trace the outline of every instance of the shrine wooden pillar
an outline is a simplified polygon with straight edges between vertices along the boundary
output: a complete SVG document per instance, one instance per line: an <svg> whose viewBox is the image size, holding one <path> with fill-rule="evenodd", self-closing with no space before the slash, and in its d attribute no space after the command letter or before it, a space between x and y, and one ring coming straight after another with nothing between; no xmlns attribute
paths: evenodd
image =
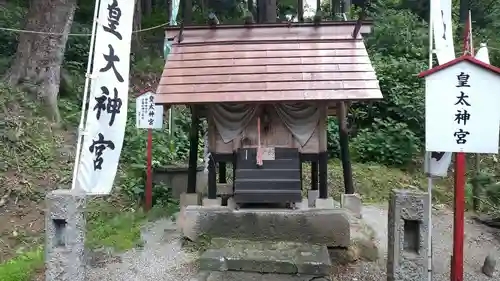
<svg viewBox="0 0 500 281"><path fill-rule="evenodd" d="M219 173L218 171L219 179L219 183L223 183L221 184L227 183L227 169L226 162L220 162L218 163Z"/></svg>
<svg viewBox="0 0 500 281"><path fill-rule="evenodd" d="M328 185L327 181L328 175L328 171L327 167L328 163L328 153L327 151L323 151L319 153L319 159L318 163L319 177L318 175L319 181L319 197L320 199L324 199L328 198Z"/></svg>
<svg viewBox="0 0 500 281"><path fill-rule="evenodd" d="M298 22L304 22L304 1L302 0L298 0L297 6L298 6L297 10L298 16Z"/></svg>
<svg viewBox="0 0 500 281"><path fill-rule="evenodd" d="M207 195L208 199L217 199L217 181L216 166L216 162L214 158L215 157L209 157L208 164L208 193Z"/></svg>
<svg viewBox="0 0 500 281"><path fill-rule="evenodd" d="M327 132L328 106L323 104L319 106L320 112L319 128L322 128L320 133L319 150L317 161L317 166L318 170L317 174L318 182L318 191L320 199L324 199L328 198L328 161L327 138Z"/></svg>
<svg viewBox="0 0 500 281"><path fill-rule="evenodd" d="M198 158L199 125L199 110L198 106L194 105L191 108L191 117L190 138L189 136L190 142L189 158L188 175L188 180L187 193L196 193L197 166Z"/></svg>
<svg viewBox="0 0 500 281"><path fill-rule="evenodd" d="M318 190L318 162L316 159L315 161L311 161L311 190Z"/></svg>
<svg viewBox="0 0 500 281"><path fill-rule="evenodd" d="M352 176L352 168L350 159L349 146L349 135L347 127L347 123L346 119L347 115L347 111L345 102L339 102L338 107L338 111L339 135L340 153L343 170L343 178L344 182L345 194L355 194L353 183Z"/></svg>

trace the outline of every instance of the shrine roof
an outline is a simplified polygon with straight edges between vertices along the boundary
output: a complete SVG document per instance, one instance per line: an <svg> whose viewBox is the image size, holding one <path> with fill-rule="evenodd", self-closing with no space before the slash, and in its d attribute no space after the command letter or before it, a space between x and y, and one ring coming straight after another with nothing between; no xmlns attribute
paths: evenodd
<svg viewBox="0 0 500 281"><path fill-rule="evenodd" d="M428 70L421 72L418 76L421 78L431 75L439 71L447 68L457 64L461 62L466 61L478 66L486 70L488 70L500 75L500 68L491 65L481 61L469 55L464 55L460 57L459 57L444 64L440 65Z"/></svg>
<svg viewBox="0 0 500 281"><path fill-rule="evenodd" d="M214 28L200 27L186 27L182 32L182 42L177 42L179 29L167 28L168 35L175 38L156 93L155 102L161 104L179 104L229 102L257 102L334 100L373 100L382 98L377 77L368 55L361 35L351 38L356 22L343 22L335 24L323 24L316 26L309 24L292 25L280 24L257 25L253 27L239 26L223 26ZM369 33L372 26L362 25L360 33Z"/></svg>

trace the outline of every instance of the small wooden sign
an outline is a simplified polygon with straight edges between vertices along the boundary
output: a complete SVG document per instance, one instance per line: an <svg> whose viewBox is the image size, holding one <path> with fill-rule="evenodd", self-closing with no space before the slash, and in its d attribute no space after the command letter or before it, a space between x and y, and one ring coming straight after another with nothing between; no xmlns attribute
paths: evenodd
<svg viewBox="0 0 500 281"><path fill-rule="evenodd" d="M273 147L265 147L267 148L263 148L262 160L275 160L275 148Z"/></svg>

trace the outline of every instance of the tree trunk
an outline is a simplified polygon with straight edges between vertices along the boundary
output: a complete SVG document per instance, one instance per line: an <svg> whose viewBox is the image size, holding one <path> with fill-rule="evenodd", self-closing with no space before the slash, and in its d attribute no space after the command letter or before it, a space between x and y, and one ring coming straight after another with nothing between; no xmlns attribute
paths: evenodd
<svg viewBox="0 0 500 281"><path fill-rule="evenodd" d="M22 84L26 86L31 86L35 91L38 97L43 99L49 104L52 110L53 118L55 122L60 122L60 116L57 103L61 77L61 66L63 62L67 39L71 27L76 6L76 0L31 0L30 7L24 29L41 32L54 33L52 34L43 34L21 33L16 55L13 60L12 65L7 77L7 81L10 85L15 86Z"/></svg>
<svg viewBox="0 0 500 281"><path fill-rule="evenodd" d="M266 20L265 18L266 23L274 23L276 22L277 14L277 0L265 0L266 6L265 8L266 12Z"/></svg>
<svg viewBox="0 0 500 281"><path fill-rule="evenodd" d="M144 0L136 0L134 16L133 23L133 30L139 30L143 27L141 27L142 17L142 3L140 3ZM140 33L138 32L134 34L133 35L133 49L136 50L140 50L142 43L141 45L141 40Z"/></svg>
<svg viewBox="0 0 500 281"><path fill-rule="evenodd" d="M185 25L191 25L193 20L193 10L192 12L193 6L193 1L191 0L186 0L182 1L184 5L183 8L183 14L182 19Z"/></svg>
<svg viewBox="0 0 500 281"><path fill-rule="evenodd" d="M144 15L149 16L152 14L153 4L152 5L152 0L143 0L141 1L142 3Z"/></svg>

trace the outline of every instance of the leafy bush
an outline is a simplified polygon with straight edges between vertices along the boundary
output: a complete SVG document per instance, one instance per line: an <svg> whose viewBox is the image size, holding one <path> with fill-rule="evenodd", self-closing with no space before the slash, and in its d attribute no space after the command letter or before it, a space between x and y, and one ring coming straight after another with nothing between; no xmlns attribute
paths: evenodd
<svg viewBox="0 0 500 281"><path fill-rule="evenodd" d="M401 123L389 118L385 119L381 119L375 118L372 128L365 128L360 130L357 135L352 141L351 145L353 158L358 161L365 162L374 162L394 166L408 165L412 162L412 158L418 153L421 145L421 141L415 134L405 123Z"/></svg>
<svg viewBox="0 0 500 281"><path fill-rule="evenodd" d="M327 138L327 147L330 159L331 158L338 158L340 155L339 131L339 129L338 120L334 117L328 117Z"/></svg>

